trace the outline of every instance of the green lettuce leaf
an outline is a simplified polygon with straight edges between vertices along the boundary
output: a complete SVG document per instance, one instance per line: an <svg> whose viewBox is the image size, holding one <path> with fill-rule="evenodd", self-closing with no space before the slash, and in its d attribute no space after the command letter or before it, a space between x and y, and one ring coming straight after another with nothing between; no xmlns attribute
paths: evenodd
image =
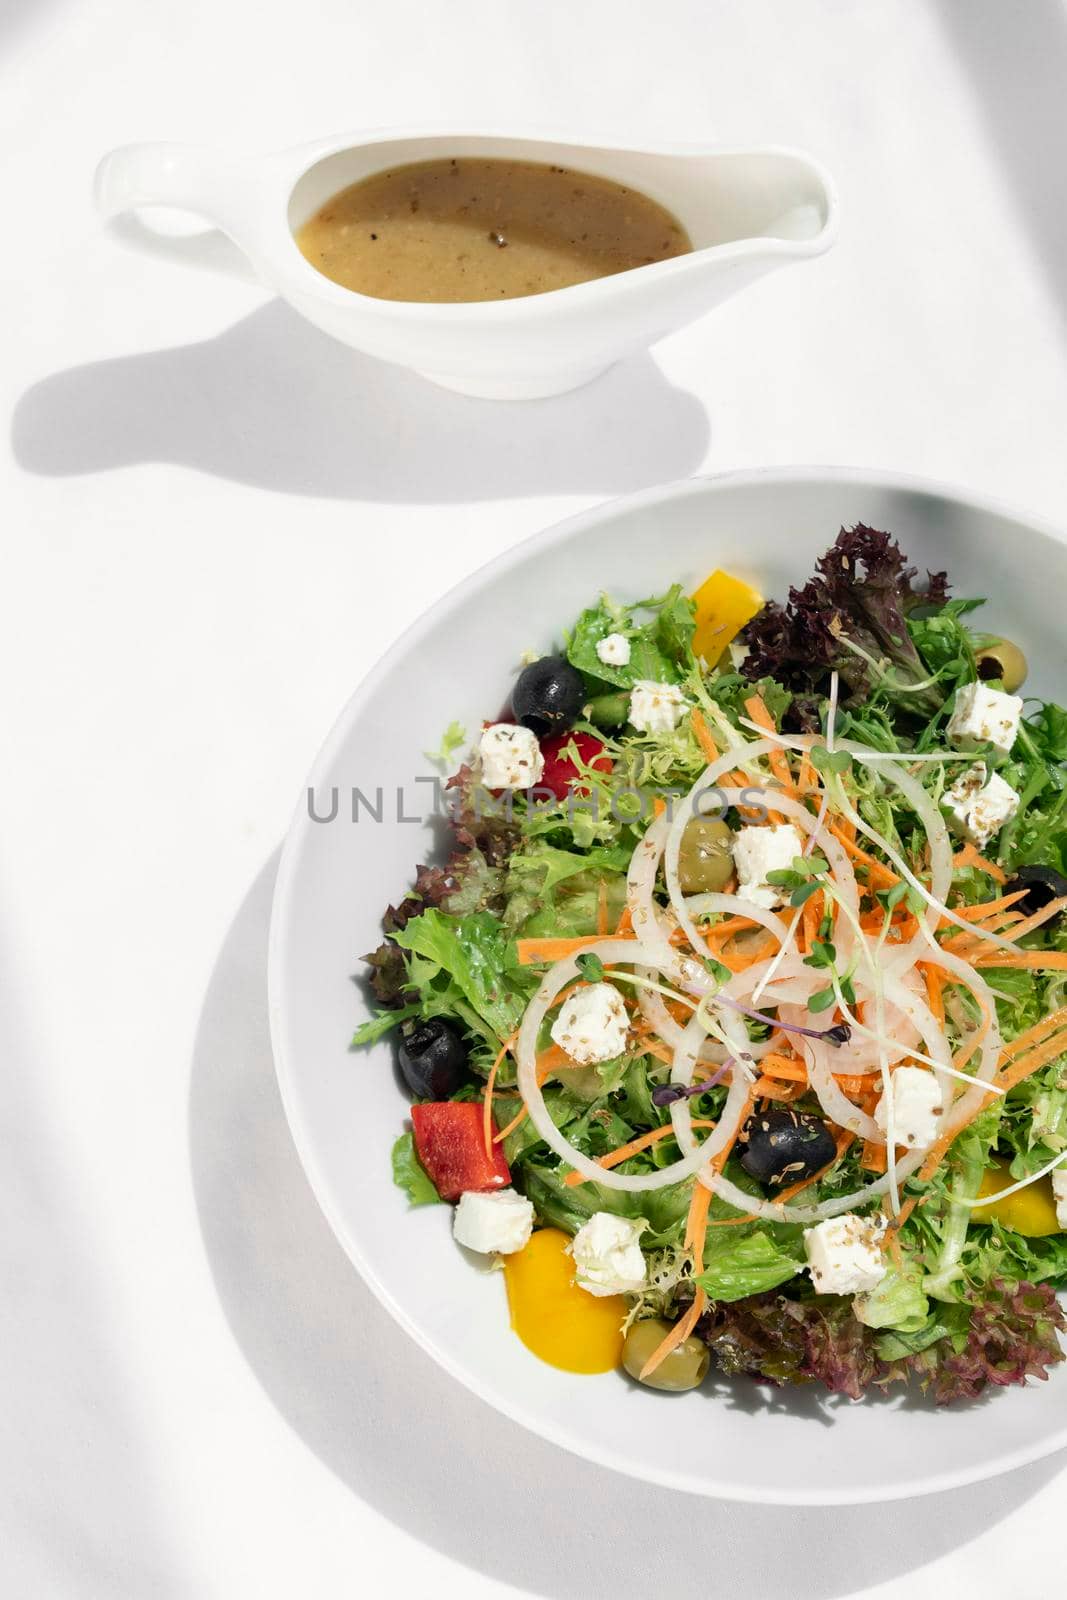
<svg viewBox="0 0 1067 1600"><path fill-rule="evenodd" d="M360 1026L353 1035L350 1048L364 1047L375 1043L402 1022L421 1013L421 1007L417 1001L397 1009L389 1009L381 1011Z"/></svg>
<svg viewBox="0 0 1067 1600"><path fill-rule="evenodd" d="M870 1293L854 1298L853 1309L859 1320L871 1329L892 1329L911 1335L925 1328L929 1320L929 1302L922 1288L922 1274L917 1262L905 1262L903 1269L890 1265L880 1283Z"/></svg>
<svg viewBox="0 0 1067 1600"><path fill-rule="evenodd" d="M629 690L639 679L667 682L677 682L687 670L692 657L691 642L694 630L693 604L676 585L666 594L625 608L602 596L599 604L582 612L567 640L567 658L587 676L594 690L605 683ZM604 664L596 654L596 645L611 633L624 632L631 646L630 660L624 667Z"/></svg>
<svg viewBox="0 0 1067 1600"><path fill-rule="evenodd" d="M412 1132L405 1132L394 1143L391 1155L393 1182L405 1192L411 1205L416 1206L433 1203L443 1203L431 1180L419 1161L415 1151Z"/></svg>
<svg viewBox="0 0 1067 1600"><path fill-rule="evenodd" d="M704 1270L698 1280L712 1301L733 1301L774 1289L796 1276L805 1261L802 1232L798 1227L780 1226L770 1229L754 1226L750 1229L743 1227L709 1229L705 1246Z"/></svg>
<svg viewBox="0 0 1067 1600"><path fill-rule="evenodd" d="M486 911L455 919L431 907L393 935L395 943L416 959L408 961L411 983L422 991L435 988L442 975L453 983L467 1005L461 1014L479 1030L501 1041L511 1034L520 1021L531 980L515 964L511 944L498 919Z"/></svg>
<svg viewBox="0 0 1067 1600"><path fill-rule="evenodd" d="M690 1201L690 1184L685 1182L649 1192L633 1194L589 1182L570 1189L563 1184L566 1168L554 1169L527 1159L520 1167L522 1187L543 1222L573 1234L595 1213L605 1211L636 1220L643 1217L649 1228L642 1238L642 1246L648 1249L680 1244Z"/></svg>

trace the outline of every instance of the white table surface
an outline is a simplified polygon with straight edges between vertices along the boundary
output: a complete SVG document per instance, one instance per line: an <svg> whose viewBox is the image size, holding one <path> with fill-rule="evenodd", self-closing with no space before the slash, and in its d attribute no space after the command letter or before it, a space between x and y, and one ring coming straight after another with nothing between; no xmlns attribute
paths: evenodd
<svg viewBox="0 0 1067 1600"><path fill-rule="evenodd" d="M909 469L993 494L1066 524L1067 248L1062 109L1067 84L1067 14L1055 0L805 0L390 0L107 0L9 0L0 22L0 97L6 182L1 381L13 423L4 462L0 607L4 777L0 785L0 1260L0 1589L17 1597L480 1596L529 1593L572 1600L655 1592L678 1597L999 1596L1047 1589L1062 1571L1063 1460L926 1502L833 1513L750 1510L668 1496L567 1457L497 1417L436 1370L389 1322L341 1256L302 1178L275 1092L265 1018L263 958L276 850L312 754L347 693L396 634L444 588L505 545L595 500L678 476L751 464L831 461ZM512 407L462 400L331 345L240 275L124 250L94 219L88 197L96 157L125 140L159 136L266 150L344 127L447 117L566 124L642 137L797 143L823 158L839 180L845 209L840 245L825 260L772 277L694 327L565 400Z"/></svg>

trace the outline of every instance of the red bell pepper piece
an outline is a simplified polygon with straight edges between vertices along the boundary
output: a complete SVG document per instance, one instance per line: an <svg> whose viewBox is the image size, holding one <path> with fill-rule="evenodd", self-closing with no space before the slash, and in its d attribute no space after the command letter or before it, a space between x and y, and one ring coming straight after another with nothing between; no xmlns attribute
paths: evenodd
<svg viewBox="0 0 1067 1600"><path fill-rule="evenodd" d="M560 800L564 800L573 785L576 794L584 796L589 792L587 786L578 783L579 771L569 751L573 747L583 762L593 770L607 774L612 771L612 761L604 752L604 743L593 734L569 731L561 734L550 735L539 743L544 762L543 773L536 787L550 791Z"/></svg>
<svg viewBox="0 0 1067 1600"><path fill-rule="evenodd" d="M501 1147L494 1143L491 1154L486 1154L483 1126L483 1108L480 1102L438 1102L412 1105L411 1114L416 1152L420 1161L443 1200L456 1201L466 1191L486 1191L510 1185L510 1172Z"/></svg>

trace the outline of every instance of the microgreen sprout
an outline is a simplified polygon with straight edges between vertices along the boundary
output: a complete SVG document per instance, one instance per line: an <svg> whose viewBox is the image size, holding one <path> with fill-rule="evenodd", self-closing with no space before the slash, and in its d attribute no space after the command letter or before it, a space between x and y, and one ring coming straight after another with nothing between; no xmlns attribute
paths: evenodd
<svg viewBox="0 0 1067 1600"><path fill-rule="evenodd" d="M656 1086L651 1092L652 1103L658 1107L662 1108L687 1098L695 1098L717 1086L736 1062L734 1057L728 1057L710 1078L686 1086L670 1084Z"/></svg>
<svg viewBox="0 0 1067 1600"><path fill-rule="evenodd" d="M809 752L811 763L822 776L841 776L851 769L853 758L848 750L831 750L821 745L814 745Z"/></svg>

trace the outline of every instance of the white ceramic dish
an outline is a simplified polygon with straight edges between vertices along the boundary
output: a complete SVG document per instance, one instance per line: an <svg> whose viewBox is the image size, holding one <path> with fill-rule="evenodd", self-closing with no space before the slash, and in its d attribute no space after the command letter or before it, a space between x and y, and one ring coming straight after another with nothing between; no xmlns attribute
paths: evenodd
<svg viewBox="0 0 1067 1600"><path fill-rule="evenodd" d="M681 327L771 269L827 250L837 233L837 200L830 178L809 157L783 149L728 150L715 147L666 145L637 148L581 136L431 129L406 129L345 134L263 158L239 158L193 147L151 143L122 147L102 158L95 180L96 204L106 217L140 206L162 205L200 212L235 240L266 283L315 324L346 344L418 371L447 387L478 397L513 399L549 396L585 384L613 362ZM443 305L386 301L355 293L327 279L305 261L292 234L334 193L375 171L445 155L490 156L562 164L634 185L678 215L694 240L694 252L629 272L536 296L497 302Z"/></svg>
<svg viewBox="0 0 1067 1600"><path fill-rule="evenodd" d="M979 1480L1067 1446L1067 1366L1036 1392L1010 1390L950 1411L899 1398L852 1403L724 1381L691 1395L670 1398L629 1384L616 1373L594 1378L565 1375L536 1361L509 1330L502 1275L478 1273L450 1240L448 1208L409 1210L390 1178L389 1150L406 1116L387 1044L354 1058L345 1047L365 1008L350 980L360 954L378 943L381 909L401 896L415 865L433 849L434 829L395 821L395 791L401 787L412 813L429 792L412 783L430 770L420 757L455 716L474 729L504 701L524 647L547 647L585 601L605 586L625 599L659 591L678 579L691 585L720 564L776 595L804 577L843 524L861 520L893 531L917 566L949 569L957 593L991 596L988 614L999 630L1026 642L1036 688L1064 697L1062 595L1067 589L1067 547L1056 534L990 505L906 480L852 470L793 469L692 481L644 493L583 514L503 554L444 598L398 642L347 704L309 779L323 816L334 785L343 797L334 823L312 823L303 798L282 854L271 933L270 1006L279 1080L295 1140L322 1208L357 1268L396 1319L446 1370L499 1410L565 1448L634 1476L708 1495L763 1502L833 1504L911 1496ZM344 800L353 787L383 791L392 821L351 823Z"/></svg>

